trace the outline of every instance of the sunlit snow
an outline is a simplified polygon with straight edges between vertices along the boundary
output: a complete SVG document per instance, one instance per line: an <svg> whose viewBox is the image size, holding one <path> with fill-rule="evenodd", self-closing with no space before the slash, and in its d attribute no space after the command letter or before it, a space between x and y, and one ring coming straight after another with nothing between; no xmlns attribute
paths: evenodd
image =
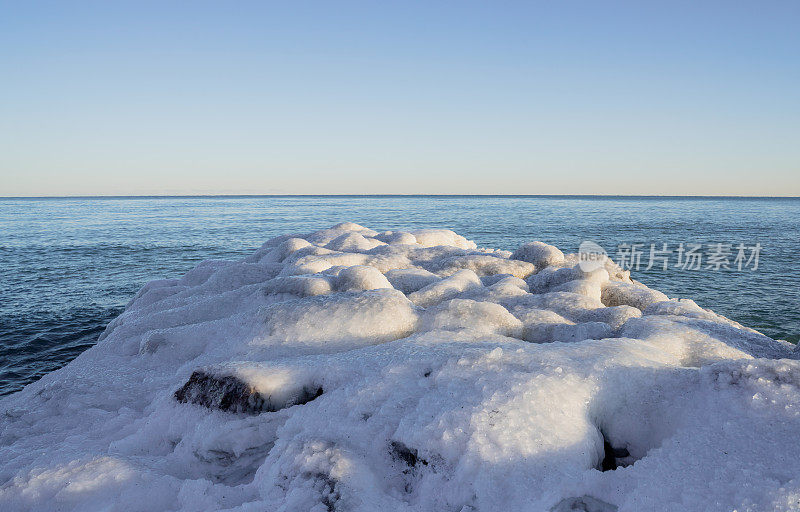
<svg viewBox="0 0 800 512"><path fill-rule="evenodd" d="M587 273L578 266L578 257L541 242L527 243L514 252L480 248L450 230L381 233L348 222L314 233L279 236L242 261L205 261L182 278L149 282L93 346L70 364L0 401L0 510L239 511L725 511L798 510L800 499L800 355L791 344L774 340L683 299L670 298L637 282L611 262Z"/></svg>

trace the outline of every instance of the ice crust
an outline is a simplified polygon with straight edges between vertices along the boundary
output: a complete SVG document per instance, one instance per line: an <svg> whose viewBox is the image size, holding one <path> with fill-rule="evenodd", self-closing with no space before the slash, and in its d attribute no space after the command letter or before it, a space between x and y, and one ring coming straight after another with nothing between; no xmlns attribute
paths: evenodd
<svg viewBox="0 0 800 512"><path fill-rule="evenodd" d="M477 248L474 243L448 230L378 232L347 222L318 232L275 237L243 261L205 261L181 278L147 283L96 344L68 365L0 401L0 510L153 511L569 511L763 511L800 509L800 364L797 350L682 299L672 299L633 280L613 263L589 273L577 267L577 257L541 242L529 243L512 252Z"/></svg>

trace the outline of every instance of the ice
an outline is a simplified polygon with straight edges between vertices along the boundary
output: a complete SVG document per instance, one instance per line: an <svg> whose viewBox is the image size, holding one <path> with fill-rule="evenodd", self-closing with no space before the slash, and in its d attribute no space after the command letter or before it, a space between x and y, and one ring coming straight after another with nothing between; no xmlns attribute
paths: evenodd
<svg viewBox="0 0 800 512"><path fill-rule="evenodd" d="M579 266L568 268L546 267L533 276L528 279L528 284L532 293L544 293L548 291L562 291L558 288L577 282L585 282L595 284L599 287L607 284L610 279L608 271L604 268L599 268L589 272L585 272Z"/></svg>
<svg viewBox="0 0 800 512"><path fill-rule="evenodd" d="M242 261L206 261L180 279L153 281L141 290L95 345L68 365L0 401L0 511L97 510L266 511L568 511L738 511L798 510L800 495L800 352L685 299L669 297L634 280L612 262L588 273L577 266L578 257L541 242L529 242L513 252L483 248L449 230L375 231L350 222L319 231L275 237Z"/></svg>
<svg viewBox="0 0 800 512"><path fill-rule="evenodd" d="M668 300L667 296L661 292L649 288L639 283L621 282L609 282L604 285L602 289L602 302L607 306L629 305L638 309L643 310L655 304Z"/></svg>
<svg viewBox="0 0 800 512"><path fill-rule="evenodd" d="M442 279L440 276L421 268L413 268L409 269L397 269L386 272L385 275L394 288L401 290L403 293L408 294L419 290Z"/></svg>
<svg viewBox="0 0 800 512"><path fill-rule="evenodd" d="M550 266L557 266L564 262L564 254L556 247L539 241L535 241L524 244L513 253L511 257L513 259L529 262L533 264L540 269Z"/></svg>
<svg viewBox="0 0 800 512"><path fill-rule="evenodd" d="M499 257L491 255L467 255L463 256L456 256L443 260L437 270L444 275L451 275L463 269L468 269L473 270L478 276L486 276L502 274L508 274L523 279L532 274L535 270L535 266L531 263Z"/></svg>
<svg viewBox="0 0 800 512"><path fill-rule="evenodd" d="M412 333L418 320L418 314L414 306L401 292L392 289L368 291L363 293L351 292L280 302L263 308L257 312L259 326L251 343L259 345L275 343L302 345L316 345L323 349L329 349L333 344L353 342L375 344L405 337Z"/></svg>
<svg viewBox="0 0 800 512"><path fill-rule="evenodd" d="M276 278L268 283L265 287L269 292L277 294L284 293L303 297L328 294L333 292L334 287L333 280L330 276L320 275L300 275L298 276L283 276Z"/></svg>
<svg viewBox="0 0 800 512"><path fill-rule="evenodd" d="M392 285L386 277L376 267L356 265L342 269L336 276L337 290L345 292L373 290L378 289L393 289Z"/></svg>
<svg viewBox="0 0 800 512"><path fill-rule="evenodd" d="M601 307L588 311L577 318L577 322L591 322L596 321L603 322L609 325L616 333L628 320L642 316L642 312L636 308L630 306L622 305L618 306Z"/></svg>
<svg viewBox="0 0 800 512"><path fill-rule="evenodd" d="M475 272L469 269L464 269L455 273L449 277L433 283L419 290L409 294L408 298L417 305L421 307L428 307L452 298L467 290L479 288L483 286L480 280Z"/></svg>
<svg viewBox="0 0 800 512"><path fill-rule="evenodd" d="M456 247L462 249L476 249L476 244L450 230L438 229L426 229L412 232L417 242L421 247L448 246Z"/></svg>
<svg viewBox="0 0 800 512"><path fill-rule="evenodd" d="M455 330L466 329L476 334L495 333L518 338L522 335L522 322L498 304L487 302L479 302L467 299L454 299L430 308L423 313L420 324L420 330L429 331L440 329L445 330Z"/></svg>
<svg viewBox="0 0 800 512"><path fill-rule="evenodd" d="M417 238L410 233L398 231L385 231L373 237L377 240L396 245L413 245L417 244Z"/></svg>
<svg viewBox="0 0 800 512"><path fill-rule="evenodd" d="M337 251L365 251L385 244L386 243L372 238L366 238L362 235L358 233L348 233L339 236L327 244L326 248Z"/></svg>
<svg viewBox="0 0 800 512"><path fill-rule="evenodd" d="M555 325L551 331L551 340L564 342L588 340L591 339L601 339L612 336L613 332L611 326L603 322L591 321L571 325L567 324Z"/></svg>

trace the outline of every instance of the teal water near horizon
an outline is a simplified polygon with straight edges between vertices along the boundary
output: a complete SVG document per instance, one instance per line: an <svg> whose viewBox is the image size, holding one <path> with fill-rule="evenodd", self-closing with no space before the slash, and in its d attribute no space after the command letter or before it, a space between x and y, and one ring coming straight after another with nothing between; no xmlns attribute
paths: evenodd
<svg viewBox="0 0 800 512"><path fill-rule="evenodd" d="M575 196L255 196L0 198L0 395L13 392L48 372L61 367L89 347L143 284L154 279L178 277L203 260L241 258L278 234L309 232L349 220L373 229L450 228L483 246L512 250L525 241L542 240L574 253L583 240L598 242L615 259L631 260L630 246L641 251L639 268L631 268L633 277L674 297L692 298L700 304L779 340L800 341L800 198ZM698 269L677 260L681 244L686 251L698 243L702 260ZM660 253L649 270L650 246L661 251L667 243L667 253ZM716 261L729 264L716 269L712 255L716 251ZM758 268L752 254L758 246ZM736 262L740 245L744 259Z"/></svg>

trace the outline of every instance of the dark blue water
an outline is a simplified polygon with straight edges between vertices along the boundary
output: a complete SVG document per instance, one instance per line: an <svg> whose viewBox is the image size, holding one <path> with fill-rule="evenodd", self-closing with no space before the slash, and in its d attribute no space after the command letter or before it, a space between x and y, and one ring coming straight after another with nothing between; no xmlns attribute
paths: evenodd
<svg viewBox="0 0 800 512"><path fill-rule="evenodd" d="M44 374L62 366L94 343L98 335L142 285L152 279L180 276L202 260L212 258L237 258L248 254L273 235L315 230L348 220L374 229L435 227L450 228L484 246L512 249L524 241L544 240L572 253L583 239L599 242L614 257L620 244L643 243L646 253L634 277L672 296L693 298L700 304L776 338L797 342L800 336L800 199L720 198L526 197L276 197L0 199L0 395L12 392ZM674 267L678 255L673 255L667 272L659 265L644 271L652 243L676 249L679 243L733 244L732 265L738 244L761 245L758 269L708 270L684 270Z"/></svg>

